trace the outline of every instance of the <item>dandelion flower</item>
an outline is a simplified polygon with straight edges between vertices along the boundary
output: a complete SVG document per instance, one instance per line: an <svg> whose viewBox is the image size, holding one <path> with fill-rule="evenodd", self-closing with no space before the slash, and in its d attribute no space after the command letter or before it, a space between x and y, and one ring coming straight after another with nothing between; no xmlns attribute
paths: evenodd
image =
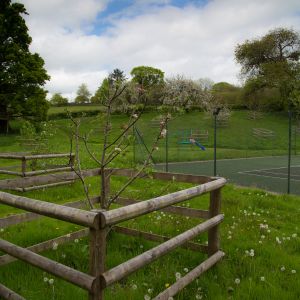
<svg viewBox="0 0 300 300"><path fill-rule="evenodd" d="M264 282L265 281L265 277L263 276L259 278L261 279L260 280Z"/></svg>
<svg viewBox="0 0 300 300"><path fill-rule="evenodd" d="M295 233L291 235L293 236L291 237L296 238L297 236L297 234Z"/></svg>
<svg viewBox="0 0 300 300"><path fill-rule="evenodd" d="M176 280L179 280L181 278L181 274L178 272L175 273Z"/></svg>
<svg viewBox="0 0 300 300"><path fill-rule="evenodd" d="M48 282L49 279L46 277L44 277L43 280L44 282Z"/></svg>
<svg viewBox="0 0 300 300"><path fill-rule="evenodd" d="M135 284L133 284L132 287L133 290L136 290L137 289L137 285Z"/></svg>
<svg viewBox="0 0 300 300"><path fill-rule="evenodd" d="M202 295L198 294L196 294L195 298L199 300L200 299L202 299Z"/></svg>
<svg viewBox="0 0 300 300"><path fill-rule="evenodd" d="M75 239L74 242L77 243L80 241L77 239Z"/></svg>
<svg viewBox="0 0 300 300"><path fill-rule="evenodd" d="M48 279L50 280L48 281L50 285L53 285L54 283L54 279L50 278L52 279Z"/></svg>
<svg viewBox="0 0 300 300"><path fill-rule="evenodd" d="M285 267L283 266L279 269L283 272L285 271Z"/></svg>
<svg viewBox="0 0 300 300"><path fill-rule="evenodd" d="M292 275L293 274L296 274L296 270L292 269L294 270L291 270Z"/></svg>
<svg viewBox="0 0 300 300"><path fill-rule="evenodd" d="M235 279L235 284L238 285L240 284L240 279L238 278Z"/></svg>
<svg viewBox="0 0 300 300"><path fill-rule="evenodd" d="M55 241L52 246L53 251L54 250L57 250L58 246L58 245Z"/></svg>
<svg viewBox="0 0 300 300"><path fill-rule="evenodd" d="M150 294L154 293L153 292L153 289L150 288L150 290L149 288L147 292Z"/></svg>
<svg viewBox="0 0 300 300"><path fill-rule="evenodd" d="M184 272L188 273L189 269L188 271L188 268L184 268Z"/></svg>

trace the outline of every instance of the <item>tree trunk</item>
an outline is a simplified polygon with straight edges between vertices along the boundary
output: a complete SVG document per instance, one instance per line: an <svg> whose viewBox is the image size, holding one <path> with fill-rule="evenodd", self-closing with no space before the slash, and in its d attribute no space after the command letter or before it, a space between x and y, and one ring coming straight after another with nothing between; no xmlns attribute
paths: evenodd
<svg viewBox="0 0 300 300"><path fill-rule="evenodd" d="M9 125L9 120L7 112L7 107L4 105L0 105L0 133L8 133Z"/></svg>

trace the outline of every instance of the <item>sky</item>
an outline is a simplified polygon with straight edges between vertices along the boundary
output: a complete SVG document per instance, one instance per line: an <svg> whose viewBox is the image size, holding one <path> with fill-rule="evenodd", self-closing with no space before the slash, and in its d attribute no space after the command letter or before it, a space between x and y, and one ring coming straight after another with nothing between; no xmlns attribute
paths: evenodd
<svg viewBox="0 0 300 300"><path fill-rule="evenodd" d="M39 53L45 61L45 66L52 79L45 85L50 97L54 93L61 93L73 101L79 85L85 83L92 94L100 86L103 79L115 68L123 70L129 79L132 68L142 65L158 68L165 72L165 77L171 77L179 74L192 79L209 78L215 82L225 81L234 84L241 84L240 67L234 60L234 50L237 44L249 39L258 38L277 27L287 27L300 31L300 0L83 0L18 0L26 6L29 15L25 17L32 38L31 51Z"/></svg>

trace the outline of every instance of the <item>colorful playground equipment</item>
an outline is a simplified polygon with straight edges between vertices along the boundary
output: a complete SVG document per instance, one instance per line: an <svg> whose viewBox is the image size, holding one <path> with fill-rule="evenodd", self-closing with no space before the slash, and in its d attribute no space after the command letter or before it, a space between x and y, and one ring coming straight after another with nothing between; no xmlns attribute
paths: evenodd
<svg viewBox="0 0 300 300"><path fill-rule="evenodd" d="M204 141L205 142L208 142L208 131L206 130L192 129L181 129L183 130L179 130L176 135L177 135L178 141L177 139L177 144L182 145L194 145L200 148L200 149L204 151L205 149L206 148L202 145Z"/></svg>

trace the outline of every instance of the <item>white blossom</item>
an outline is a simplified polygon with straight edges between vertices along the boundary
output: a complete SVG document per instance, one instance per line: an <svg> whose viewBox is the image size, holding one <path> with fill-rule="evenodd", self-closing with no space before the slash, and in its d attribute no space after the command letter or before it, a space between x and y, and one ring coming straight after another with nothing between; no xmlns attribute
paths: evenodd
<svg viewBox="0 0 300 300"><path fill-rule="evenodd" d="M53 243L52 248L53 250L57 250L58 246L58 243L54 242Z"/></svg>
<svg viewBox="0 0 300 300"><path fill-rule="evenodd" d="M235 279L235 284L238 284L236 285L240 284L240 279L238 278Z"/></svg>

